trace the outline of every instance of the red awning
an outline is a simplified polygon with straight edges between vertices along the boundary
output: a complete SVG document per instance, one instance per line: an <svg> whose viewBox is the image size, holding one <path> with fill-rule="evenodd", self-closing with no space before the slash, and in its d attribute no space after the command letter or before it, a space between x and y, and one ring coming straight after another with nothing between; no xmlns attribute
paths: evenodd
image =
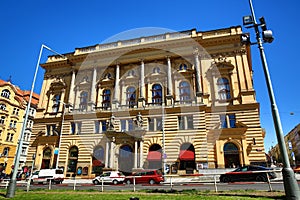
<svg viewBox="0 0 300 200"><path fill-rule="evenodd" d="M179 159L182 160L194 160L195 158L194 152L189 150L181 150L180 152Z"/></svg>
<svg viewBox="0 0 300 200"><path fill-rule="evenodd" d="M103 166L102 162L100 161L102 160L93 160L92 165L95 166Z"/></svg>
<svg viewBox="0 0 300 200"><path fill-rule="evenodd" d="M158 151L149 151L147 158L148 160L155 161L160 161L162 158L162 156L160 152Z"/></svg>

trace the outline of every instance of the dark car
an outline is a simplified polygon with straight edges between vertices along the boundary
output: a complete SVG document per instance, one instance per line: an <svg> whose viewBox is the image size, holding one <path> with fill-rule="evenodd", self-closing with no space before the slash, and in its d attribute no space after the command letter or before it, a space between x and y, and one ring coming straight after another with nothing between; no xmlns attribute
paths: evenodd
<svg viewBox="0 0 300 200"><path fill-rule="evenodd" d="M124 181L126 184L130 184L134 182L134 178L135 179L135 183L148 183L152 185L153 184L159 184L159 183L164 181L164 179L160 170L152 170L148 169L150 170L143 170L132 174L132 176L127 176Z"/></svg>
<svg viewBox="0 0 300 200"><path fill-rule="evenodd" d="M273 179L276 178L276 174L273 172L271 171L273 170L272 168L268 168L261 166L250 166L252 165L248 166L240 167L231 172L228 172L220 176L220 182L225 182L244 181L250 181L267 182L268 180L267 174L269 175L269 179Z"/></svg>

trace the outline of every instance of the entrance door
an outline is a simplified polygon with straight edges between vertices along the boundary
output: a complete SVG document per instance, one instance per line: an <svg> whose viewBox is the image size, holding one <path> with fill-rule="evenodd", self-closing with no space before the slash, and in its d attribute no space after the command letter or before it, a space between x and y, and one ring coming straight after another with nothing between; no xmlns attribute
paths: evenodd
<svg viewBox="0 0 300 200"><path fill-rule="evenodd" d="M225 168L235 168L240 166L240 159L238 147L233 143L229 142L224 145L224 154Z"/></svg>
<svg viewBox="0 0 300 200"><path fill-rule="evenodd" d="M130 174L132 172L133 164L133 149L128 145L124 145L120 148L119 153L119 157L118 161L119 165L119 170L125 174Z"/></svg>

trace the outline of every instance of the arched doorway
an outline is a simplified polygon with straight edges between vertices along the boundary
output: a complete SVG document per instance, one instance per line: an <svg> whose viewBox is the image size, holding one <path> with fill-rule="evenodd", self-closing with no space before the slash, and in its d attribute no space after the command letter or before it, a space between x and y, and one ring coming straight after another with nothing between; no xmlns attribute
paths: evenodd
<svg viewBox="0 0 300 200"><path fill-rule="evenodd" d="M41 169L48 169L50 168L50 164L51 160L52 152L51 148L48 147L44 149L43 153L43 157L41 167Z"/></svg>
<svg viewBox="0 0 300 200"><path fill-rule="evenodd" d="M162 169L162 150L161 146L157 144L154 144L150 146L149 151L147 156L148 164L148 169Z"/></svg>
<svg viewBox="0 0 300 200"><path fill-rule="evenodd" d="M118 161L119 165L119 170L125 174L126 175L131 173L132 172L133 164L133 149L128 145L124 145L120 147L119 152L119 157Z"/></svg>
<svg viewBox="0 0 300 200"><path fill-rule="evenodd" d="M102 173L102 170L104 166L104 148L101 146L96 146L93 151L92 162L92 174L96 174L97 175Z"/></svg>
<svg viewBox="0 0 300 200"><path fill-rule="evenodd" d="M229 142L224 145L224 154L225 168L234 168L240 166L240 162L239 153L238 147L233 143L231 142Z"/></svg>
<svg viewBox="0 0 300 200"><path fill-rule="evenodd" d="M69 156L67 168L67 172L71 172L76 173L77 164L78 160L78 147L74 146L70 148L69 152Z"/></svg>
<svg viewBox="0 0 300 200"><path fill-rule="evenodd" d="M183 143L180 148L179 159L180 161L179 166L179 170L192 170L196 169L195 156L195 149L193 145L194 144L188 143Z"/></svg>

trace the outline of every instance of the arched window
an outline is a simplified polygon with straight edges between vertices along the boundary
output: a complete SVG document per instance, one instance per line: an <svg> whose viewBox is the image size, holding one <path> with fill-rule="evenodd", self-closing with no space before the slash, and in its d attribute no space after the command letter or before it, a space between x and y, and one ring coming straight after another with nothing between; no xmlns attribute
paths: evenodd
<svg viewBox="0 0 300 200"><path fill-rule="evenodd" d="M196 168L195 157L195 149L193 145L194 144L188 143L183 143L180 148L179 158L180 160L180 164L179 169L181 170L194 169Z"/></svg>
<svg viewBox="0 0 300 200"><path fill-rule="evenodd" d="M152 103L155 104L161 104L162 102L162 86L159 84L154 84L152 87Z"/></svg>
<svg viewBox="0 0 300 200"><path fill-rule="evenodd" d="M182 70L187 70L187 65L185 64L180 64L179 68L180 72Z"/></svg>
<svg viewBox="0 0 300 200"><path fill-rule="evenodd" d="M231 95L230 88L229 80L227 78L221 77L223 78L219 78L217 81L218 90L219 100L227 100L231 99Z"/></svg>
<svg viewBox="0 0 300 200"><path fill-rule="evenodd" d="M184 81L180 82L179 86L179 90L180 102L182 103L189 102L191 100L191 96L190 85L188 82Z"/></svg>
<svg viewBox="0 0 300 200"><path fill-rule="evenodd" d="M69 156L67 168L67 172L71 172L75 173L76 172L78 157L78 148L75 146L74 146L70 148L69 152Z"/></svg>
<svg viewBox="0 0 300 200"><path fill-rule="evenodd" d="M52 154L52 150L48 147L44 149L43 154L41 169L49 169L50 167L51 158Z"/></svg>
<svg viewBox="0 0 300 200"><path fill-rule="evenodd" d="M80 98L80 104L79 106L81 111L87 110L88 98L88 92L84 91L82 93L81 91Z"/></svg>
<svg viewBox="0 0 300 200"><path fill-rule="evenodd" d="M126 96L127 102L126 102L129 107L129 108L133 108L136 104L136 91L134 87L128 87L126 90Z"/></svg>
<svg viewBox="0 0 300 200"><path fill-rule="evenodd" d="M4 104L0 104L0 110L6 110L6 105Z"/></svg>
<svg viewBox="0 0 300 200"><path fill-rule="evenodd" d="M102 171L103 166L104 168L104 162L103 164L104 158L104 148L101 146L96 146L93 151L92 162L92 173L95 174L100 174Z"/></svg>
<svg viewBox="0 0 300 200"><path fill-rule="evenodd" d="M10 93L8 89L4 89L3 91L2 89L1 96L8 99L10 98Z"/></svg>
<svg viewBox="0 0 300 200"><path fill-rule="evenodd" d="M52 112L57 113L59 109L60 100L61 96L60 94L56 94L53 98L53 101Z"/></svg>
<svg viewBox="0 0 300 200"><path fill-rule="evenodd" d="M111 91L109 89L105 89L103 92L103 96L102 94L103 98L102 105L103 109L107 109L110 108L111 102Z"/></svg>

